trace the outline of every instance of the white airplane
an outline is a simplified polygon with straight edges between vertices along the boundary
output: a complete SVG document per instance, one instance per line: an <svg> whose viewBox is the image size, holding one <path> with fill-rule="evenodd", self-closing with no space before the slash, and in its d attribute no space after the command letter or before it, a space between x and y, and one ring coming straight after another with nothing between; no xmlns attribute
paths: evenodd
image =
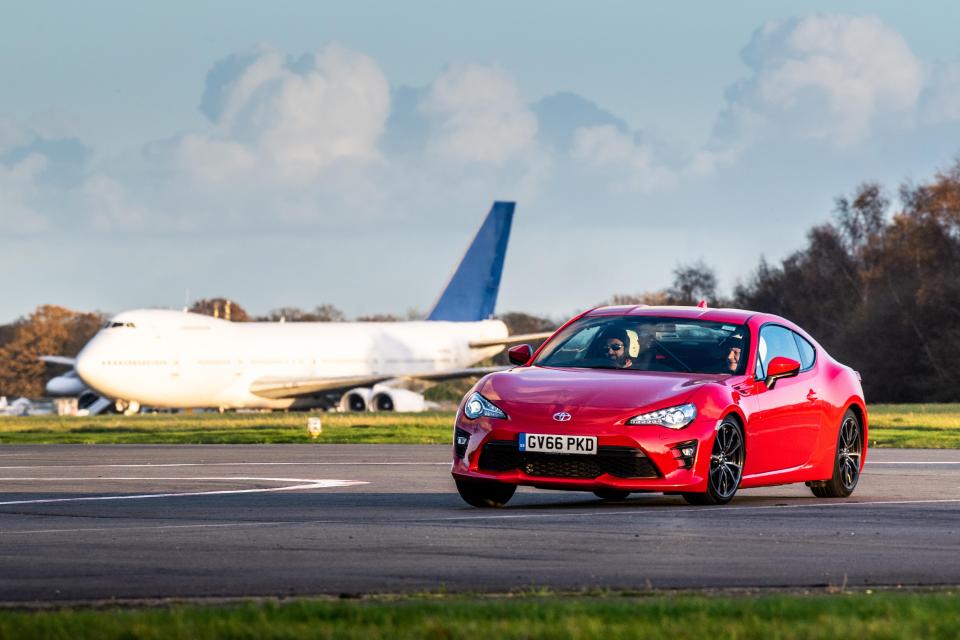
<svg viewBox="0 0 960 640"><path fill-rule="evenodd" d="M269 322L236 323L193 313L167 310L138 310L119 313L77 355L75 367L83 383L129 412L143 406L162 408L284 408L336 407L353 410L423 410L422 395L394 386L404 379L433 381L486 373L496 368L470 368L475 364L498 353L508 344L546 337L550 333L509 336L504 322L491 319L494 310L515 204L496 201L426 321L297 323Z"/></svg>

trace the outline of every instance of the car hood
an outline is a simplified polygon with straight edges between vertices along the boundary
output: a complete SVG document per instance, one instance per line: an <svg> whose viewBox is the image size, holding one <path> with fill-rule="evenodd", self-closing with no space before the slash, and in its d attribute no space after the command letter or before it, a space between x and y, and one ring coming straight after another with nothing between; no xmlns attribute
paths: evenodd
<svg viewBox="0 0 960 640"><path fill-rule="evenodd" d="M478 391L513 417L533 413L539 416L557 411L567 411L585 417L585 413L604 418L625 413L636 414L645 409L654 409L673 404L682 404L706 383L724 383L729 376L710 374L667 373L601 369L558 368L532 366L518 368L492 375L483 382Z"/></svg>

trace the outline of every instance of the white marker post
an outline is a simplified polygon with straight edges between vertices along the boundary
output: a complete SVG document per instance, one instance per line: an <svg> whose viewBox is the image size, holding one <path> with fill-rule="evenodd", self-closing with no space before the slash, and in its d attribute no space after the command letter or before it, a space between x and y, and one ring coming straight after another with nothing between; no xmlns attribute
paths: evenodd
<svg viewBox="0 0 960 640"><path fill-rule="evenodd" d="M322 433L322 427L321 418L317 416L313 416L308 418L307 425L307 431L310 437L315 439L319 437Z"/></svg>

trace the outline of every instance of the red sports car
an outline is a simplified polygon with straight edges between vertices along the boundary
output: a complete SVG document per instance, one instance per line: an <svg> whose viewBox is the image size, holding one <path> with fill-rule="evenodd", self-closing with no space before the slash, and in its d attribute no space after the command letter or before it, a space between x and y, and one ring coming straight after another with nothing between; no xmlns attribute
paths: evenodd
<svg viewBox="0 0 960 640"><path fill-rule="evenodd" d="M592 492L602 499L621 499L633 492L680 494L692 504L725 504L742 488L805 482L817 497L847 497L854 491L866 457L867 415L858 373L835 360L801 328L779 316L742 310L644 306L597 308L571 319L534 353L528 345L513 346L508 355L517 367L483 377L461 402L455 421L452 473L461 497L478 508L503 506L520 486Z"/></svg>

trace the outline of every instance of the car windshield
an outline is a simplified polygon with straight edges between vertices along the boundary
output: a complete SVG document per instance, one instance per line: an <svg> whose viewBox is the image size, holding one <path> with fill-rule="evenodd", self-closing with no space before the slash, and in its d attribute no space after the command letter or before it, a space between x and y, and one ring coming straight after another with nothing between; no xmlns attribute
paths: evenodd
<svg viewBox="0 0 960 640"><path fill-rule="evenodd" d="M744 325L681 318L650 316L601 316L583 318L567 327L544 347L534 364L552 367L599 368L720 374L742 374L746 367L749 332Z"/></svg>

